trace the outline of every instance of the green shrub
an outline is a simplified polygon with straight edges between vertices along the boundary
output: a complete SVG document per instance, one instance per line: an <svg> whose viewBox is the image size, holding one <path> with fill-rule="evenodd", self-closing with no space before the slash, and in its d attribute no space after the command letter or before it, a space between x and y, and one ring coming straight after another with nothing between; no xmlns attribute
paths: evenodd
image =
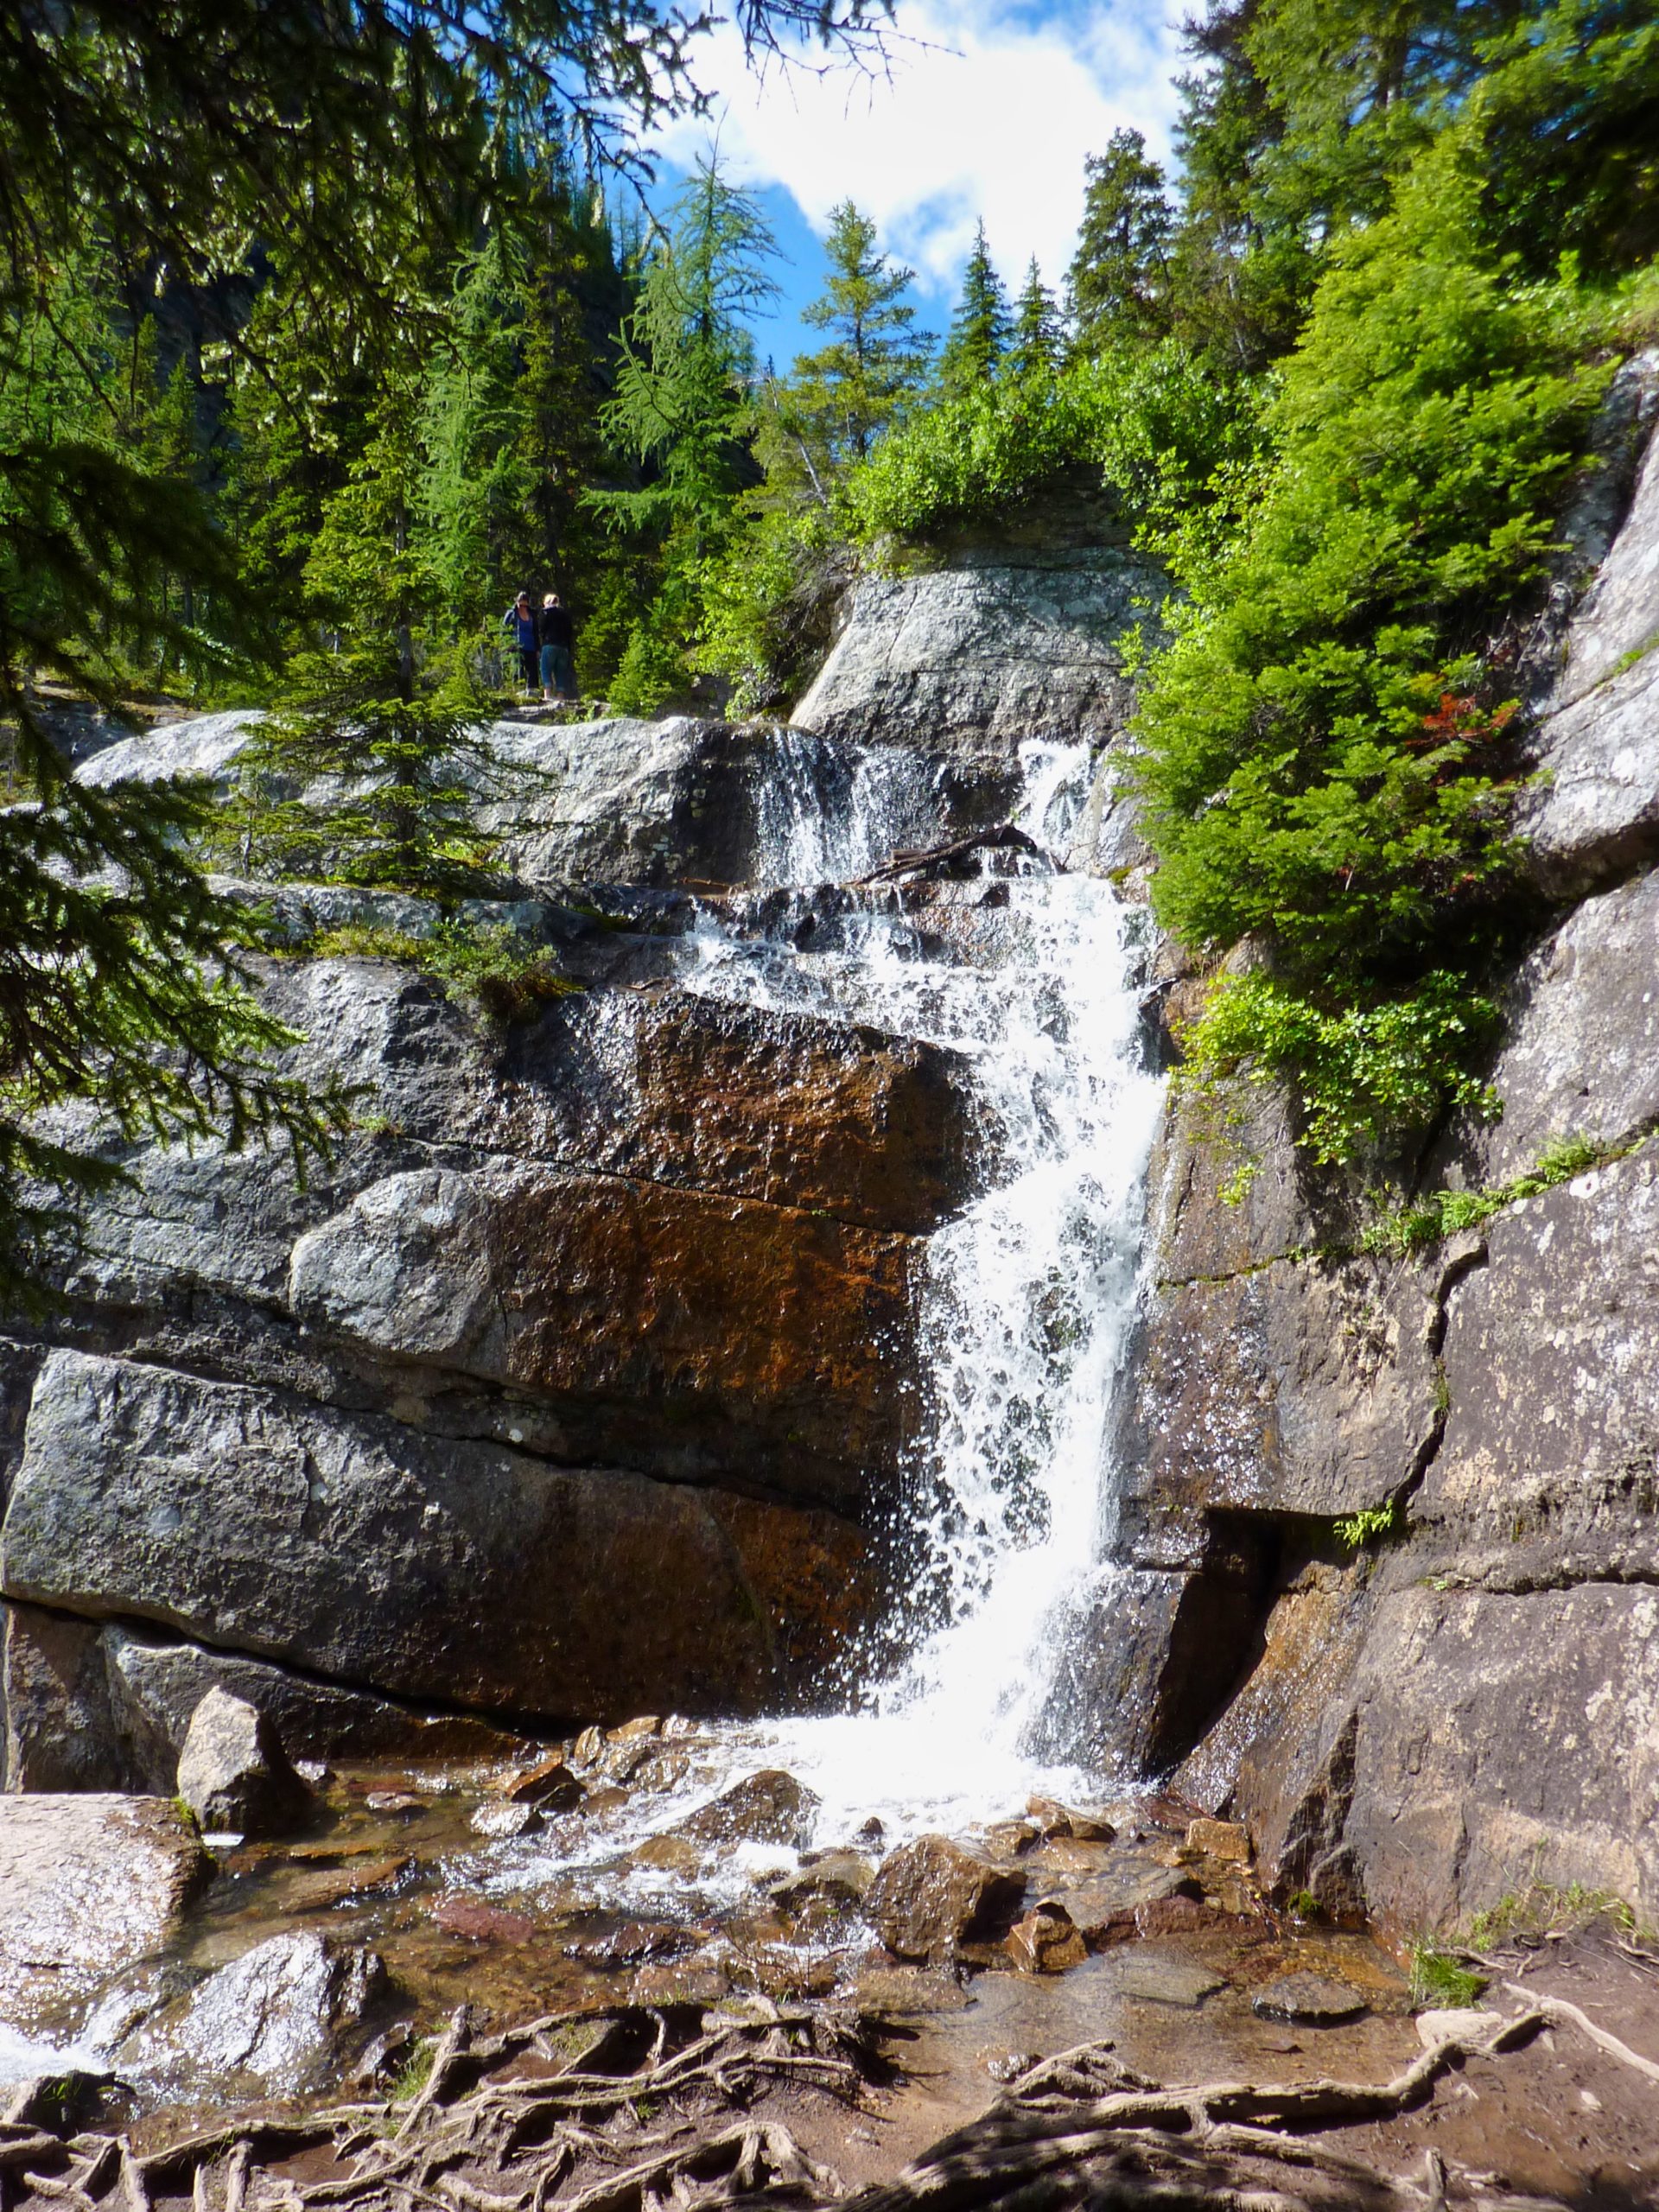
<svg viewBox="0 0 1659 2212"><path fill-rule="evenodd" d="M1287 1085L1299 1103L1303 1126L1299 1140L1321 1164L1342 1164L1405 1128L1427 1126L1448 1107L1458 1105L1490 1117L1497 1109L1490 1087L1468 1071L1468 1060L1497 1022L1494 1003L1446 970L1428 973L1412 993L1329 1012L1305 989L1261 972L1221 978L1211 987L1204 1012L1184 1039L1187 1055L1177 1073L1178 1090L1201 1107L1222 1104L1236 1079Z"/></svg>
<svg viewBox="0 0 1659 2212"><path fill-rule="evenodd" d="M1200 359L1172 341L1147 350L1077 360L1060 369L1009 372L938 397L889 433L849 479L842 499L850 529L861 539L925 537L956 524L998 518L1076 467L1098 468L1133 520L1174 529L1178 518L1204 506L1212 479L1244 461L1255 448L1258 411L1249 386L1220 378Z"/></svg>
<svg viewBox="0 0 1659 2212"><path fill-rule="evenodd" d="M457 922L443 922L429 934L417 937L368 925L348 925L319 932L298 949L302 958L373 957L390 959L418 969L454 995L471 1000L495 1019L506 1022L524 1017L549 1000L577 993L582 987L561 972L550 950L505 926L479 929Z"/></svg>

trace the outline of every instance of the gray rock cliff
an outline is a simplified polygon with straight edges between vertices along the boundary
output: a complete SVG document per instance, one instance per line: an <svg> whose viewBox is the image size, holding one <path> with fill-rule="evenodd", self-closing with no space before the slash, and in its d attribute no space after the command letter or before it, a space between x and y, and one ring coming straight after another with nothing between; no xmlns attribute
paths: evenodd
<svg viewBox="0 0 1659 2212"><path fill-rule="evenodd" d="M1659 989L1659 704L1650 646L1659 636L1659 441L1605 520L1601 561L1563 634L1533 741L1545 774L1527 804L1537 883L1555 905L1508 989L1491 1069L1503 1119L1448 1131L1421 1166L1423 1186L1491 1188L1531 1166L1553 1141L1586 1137L1605 1161L1420 1255L1391 1261L1357 1251L1363 1197L1312 1177L1273 1101L1253 1096L1238 1141L1262 1165L1242 1207L1219 1199L1233 1154L1176 1112L1154 1163L1150 1288L1135 1372L1119 1408L1117 1447L1125 1489L1118 1552L1132 1602L1094 1623L1094 1646L1053 1725L1073 1742L1102 1730L1088 1679L1115 1684L1128 1651L1157 1685L1129 1751L1210 1808L1244 1820L1281 1895L1308 1889L1333 1911L1371 1910L1404 1928L1451 1927L1534 1880L1611 1890L1649 1917L1659 1907L1659 1289L1655 1025ZM1392 1525L1344 1535L1338 1522L1390 1512Z"/></svg>

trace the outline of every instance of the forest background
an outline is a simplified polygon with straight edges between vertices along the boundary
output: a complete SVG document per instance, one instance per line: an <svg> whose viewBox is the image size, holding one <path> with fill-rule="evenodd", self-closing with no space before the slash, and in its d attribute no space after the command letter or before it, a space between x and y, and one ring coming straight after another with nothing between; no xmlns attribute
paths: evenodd
<svg viewBox="0 0 1659 2212"><path fill-rule="evenodd" d="M1133 758L1160 918L1212 963L1244 946L1191 1040L1188 1081L1289 1080L1314 1154L1342 1162L1484 1096L1474 1071L1493 1014L1486 982L1529 924L1509 818L1524 769L1526 626L1560 582L1555 545L1616 366L1659 328L1659 11L1651 0L1214 0L1190 24L1173 177L1125 130L1089 162L1077 251L1058 300L1036 272L1010 301L982 236L942 342L919 331L908 284L850 197L835 215L814 352L763 369L752 334L776 264L760 209L709 157L658 222L633 188L652 114L690 101L696 27L612 7L265 9L245 0L194 85L177 59L190 8L22 10L0 54L10 164L0 177L0 602L14 795L0 915L0 1269L57 1215L49 1198L104 1173L97 1144L38 1134L41 1110L75 1100L124 1133L215 1128L326 1143L330 1114L287 1076L204 874L215 825L190 793L80 795L60 774L37 709L47 682L107 701L149 690L211 704L269 702L308 766L378 776L438 821L442 835L373 842L377 875L453 893L489 862L455 832L454 754L499 700L500 613L519 585L560 589L577 615L581 689L619 712L781 713L812 670L846 585L1072 479L1107 487L1127 528L1166 566L1175 594L1136 643L1144 681ZM867 35L867 16L755 6L744 31ZM312 837L276 857L327 871L344 849Z"/></svg>

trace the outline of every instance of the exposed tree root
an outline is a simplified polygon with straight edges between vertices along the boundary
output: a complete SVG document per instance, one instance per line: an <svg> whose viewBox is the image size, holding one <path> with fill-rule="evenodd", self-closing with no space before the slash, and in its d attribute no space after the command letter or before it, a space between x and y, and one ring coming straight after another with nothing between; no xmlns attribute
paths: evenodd
<svg viewBox="0 0 1659 2212"><path fill-rule="evenodd" d="M702 2026L696 2009L620 2007L599 2014L543 2019L487 2038L474 2037L464 2009L448 2024L422 2089L406 2106L373 2101L203 2133L140 2157L125 2137L57 2134L23 2120L0 2121L0 2212L27 2199L74 2212L704 2212L735 2206L815 2212L842 2196L837 2176L808 2158L784 2125L750 2108L784 2082L855 2101L871 2073L874 2051L858 2020L832 2012ZM1423 2107L1454 2069L1521 2049L1548 2025L1570 2027L1652 2082L1659 2069L1566 2002L1544 1997L1503 2021L1476 2014L1384 2085L1325 2080L1286 2086L1224 2081L1172 2088L1130 2071L1103 2043L1082 2045L1030 2068L975 2122L945 2137L893 2181L842 2202L845 2212L1447 2212L1445 2162L1430 2150L1419 2180L1383 2176L1345 2154L1330 2132L1389 2120ZM1548 2202L1505 2196L1462 2175L1456 2202L1491 2212Z"/></svg>

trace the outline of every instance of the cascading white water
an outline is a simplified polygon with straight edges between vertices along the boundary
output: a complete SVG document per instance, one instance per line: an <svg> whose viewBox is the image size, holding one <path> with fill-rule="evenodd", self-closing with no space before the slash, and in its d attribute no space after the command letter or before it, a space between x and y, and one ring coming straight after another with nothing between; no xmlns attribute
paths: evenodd
<svg viewBox="0 0 1659 2212"><path fill-rule="evenodd" d="M925 1631L898 1673L866 1690L856 1711L737 1732L810 1784L824 1801L819 1833L830 1840L874 1813L892 1834L965 1827L1016 1808L1033 1787L1077 1788L1082 1778L1044 1770L1030 1749L1033 1726L1065 1662L1062 1629L1099 1569L1105 1414L1134 1312L1144 1170L1161 1089L1139 1052L1132 919L1109 886L1095 878L1037 868L1006 880L1007 906L980 918L969 961L927 955L918 927L893 904L838 918L833 951L798 950L791 938L745 938L711 918L689 943L682 982L709 995L861 1020L954 1048L969 1058L994 1154L986 1193L932 1236L920 1332L935 1417L921 1487L937 1501L920 1546ZM854 818L826 823L799 791L781 802L764 873L807 887L880 859L890 823L856 810L859 794L889 802L903 768L862 762L849 779ZM1017 819L1038 842L1062 849L1086 789L1087 748L1032 745L1024 754L1025 797Z"/></svg>

